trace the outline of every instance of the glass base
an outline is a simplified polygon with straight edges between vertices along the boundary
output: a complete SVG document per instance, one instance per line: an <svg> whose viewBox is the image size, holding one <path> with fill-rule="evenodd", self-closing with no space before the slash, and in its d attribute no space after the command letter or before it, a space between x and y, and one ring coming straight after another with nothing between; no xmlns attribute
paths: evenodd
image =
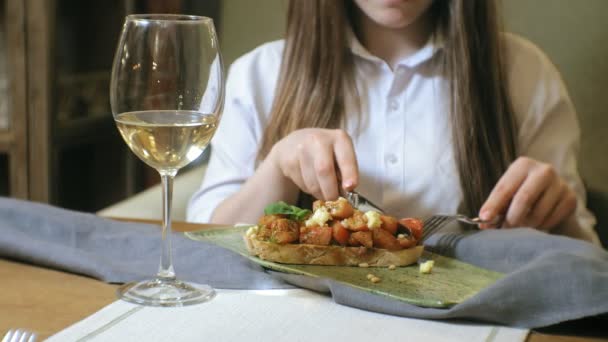
<svg viewBox="0 0 608 342"><path fill-rule="evenodd" d="M210 286L188 283L173 279L155 279L136 282L127 283L118 288L117 294L120 299L133 303L149 306L176 307L196 304L206 302L215 297L216 292Z"/></svg>

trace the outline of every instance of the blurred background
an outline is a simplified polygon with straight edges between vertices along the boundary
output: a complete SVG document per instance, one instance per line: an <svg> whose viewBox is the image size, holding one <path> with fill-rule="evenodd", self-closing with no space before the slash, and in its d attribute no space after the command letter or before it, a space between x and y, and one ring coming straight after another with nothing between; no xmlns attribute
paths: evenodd
<svg viewBox="0 0 608 342"><path fill-rule="evenodd" d="M129 13L184 13L210 16L215 20L225 61L227 66L239 56L264 42L281 38L284 28L286 0L119 0L93 1L61 0L0 0L0 195L30 199L78 210L94 212L120 202L154 186L159 181L156 172L146 167L134 157L120 138L110 115L108 88L112 58L124 16ZM583 133L580 160L581 172L596 204L608 194L608 123L608 29L608 0L571 1L567 0L505 0L501 4L504 10L504 23L507 30L523 35L541 47L561 71L579 114ZM205 156L192 167L204 167ZM607 212L605 201L595 210ZM191 191L198 186L200 179L195 179L196 184L187 186Z"/></svg>

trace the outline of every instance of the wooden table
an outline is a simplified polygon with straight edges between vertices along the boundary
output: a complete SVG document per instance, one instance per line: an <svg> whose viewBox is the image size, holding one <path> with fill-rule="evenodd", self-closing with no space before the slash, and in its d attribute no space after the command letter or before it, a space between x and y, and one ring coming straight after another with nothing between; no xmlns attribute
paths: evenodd
<svg viewBox="0 0 608 342"><path fill-rule="evenodd" d="M118 285L112 285L87 277L6 260L0 258L0 337L10 328L22 328L34 331L42 338L46 338L53 334L90 315L116 300L115 291ZM528 338L529 342L570 341L601 341L602 339L541 333L533 331ZM174 229L181 231L201 229L204 225L179 222L174 224ZM132 220L140 222L151 222L144 220ZM595 327L601 329L604 327Z"/></svg>

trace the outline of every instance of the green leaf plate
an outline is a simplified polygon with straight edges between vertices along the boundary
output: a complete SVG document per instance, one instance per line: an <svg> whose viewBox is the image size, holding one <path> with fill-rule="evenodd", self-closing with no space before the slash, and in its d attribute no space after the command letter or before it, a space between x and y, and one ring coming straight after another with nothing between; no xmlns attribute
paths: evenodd
<svg viewBox="0 0 608 342"><path fill-rule="evenodd" d="M267 268L276 271L319 278L327 278L369 292L422 307L447 308L464 301L501 278L503 274L481 268L450 258L424 251L423 258L436 260L431 274L420 274L418 264L402 267L398 267L394 270L382 267L371 267L367 268L339 266L299 265L277 263L263 260L248 254L243 238L247 225L237 227L209 228L203 230L185 233L190 239L210 242L238 253ZM372 283L366 276L371 273L382 279L380 283Z"/></svg>

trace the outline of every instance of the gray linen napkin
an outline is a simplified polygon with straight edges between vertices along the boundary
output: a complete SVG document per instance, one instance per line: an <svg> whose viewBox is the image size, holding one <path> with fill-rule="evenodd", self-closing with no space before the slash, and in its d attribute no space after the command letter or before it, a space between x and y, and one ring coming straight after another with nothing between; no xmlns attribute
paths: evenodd
<svg viewBox="0 0 608 342"><path fill-rule="evenodd" d="M549 235L530 229L511 229L478 232L474 234L443 234L430 238L428 247L444 254L478 266L506 273L502 279L464 302L447 309L422 308L368 293L330 280L276 273L280 278L292 284L318 291L330 292L337 303L367 310L408 317L439 319L471 319L529 328L546 326L565 321L608 313L608 253L588 243L564 237ZM88 214L74 212L39 204L0 198L0 257L6 257L92 276L108 282L121 282L150 277L155 273L158 261L160 239L158 230L146 225L111 221ZM179 278L223 288L257 289L264 288L285 288L289 286L237 254L213 245L187 239L179 235L173 235L174 261Z"/></svg>
<svg viewBox="0 0 608 342"><path fill-rule="evenodd" d="M471 319L527 328L543 327L571 320L608 313L608 252L586 242L560 236L549 235L535 230L522 228L518 229L483 231L472 234L439 234L429 239L428 247L445 255L485 268L506 273L503 278L469 299L448 309L422 308L360 291L353 288L327 279L318 281L295 275L281 275L283 279L293 284L321 291L330 291L335 302L367 310L408 317L439 319Z"/></svg>
<svg viewBox="0 0 608 342"><path fill-rule="evenodd" d="M0 198L0 257L7 258L90 276L108 282L123 282L151 278L157 273L160 254L160 227L144 224L121 222L106 219L90 214L76 212L36 203L4 198ZM212 244L208 244L189 240L181 234L172 234L173 261L178 278L227 289L244 288L267 289L292 287L264 272L261 267L252 263L236 254Z"/></svg>

